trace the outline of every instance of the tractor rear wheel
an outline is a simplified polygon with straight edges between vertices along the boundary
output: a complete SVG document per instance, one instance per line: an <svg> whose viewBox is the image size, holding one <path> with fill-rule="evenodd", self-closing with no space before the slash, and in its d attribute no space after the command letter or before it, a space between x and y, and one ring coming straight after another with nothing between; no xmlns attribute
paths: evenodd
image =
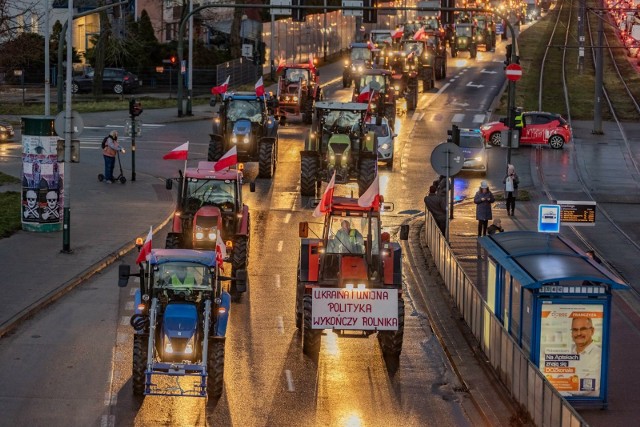
<svg viewBox="0 0 640 427"><path fill-rule="evenodd" d="M209 162L218 161L222 157L223 153L223 143L222 139L216 136L212 136L209 144L208 151L207 159Z"/></svg>
<svg viewBox="0 0 640 427"><path fill-rule="evenodd" d="M145 377L145 373L147 361L148 347L148 336L144 336L136 334L134 335L133 352L132 379L133 395L140 396L144 394L146 378Z"/></svg>
<svg viewBox="0 0 640 427"><path fill-rule="evenodd" d="M312 197L315 196L317 176L318 174L318 162L316 157L306 156L301 156L301 167L300 190L302 196Z"/></svg>
<svg viewBox="0 0 640 427"><path fill-rule="evenodd" d="M303 105L302 106L302 120L304 124L312 124L313 112L313 98L309 95L305 100Z"/></svg>
<svg viewBox="0 0 640 427"><path fill-rule="evenodd" d="M380 331L378 334L378 338L385 361L390 371L395 372L399 365L399 359L402 349L404 330L404 320L405 316L404 301L400 295L398 298L398 331Z"/></svg>
<svg viewBox="0 0 640 427"><path fill-rule="evenodd" d="M377 163L377 158L362 158L360 161L360 166L358 180L359 196L362 196L374 181L376 175Z"/></svg>
<svg viewBox="0 0 640 427"><path fill-rule="evenodd" d="M248 236L237 236L234 243L233 253L231 261L232 267L231 276L235 277L237 271L244 269L246 270L248 263ZM237 285L236 281L232 281L230 287L230 293L233 299L237 301L242 293L246 292L246 283L241 285Z"/></svg>
<svg viewBox="0 0 640 427"><path fill-rule="evenodd" d="M207 382L207 393L209 398L218 399L221 397L223 391L224 381L224 367L225 345L224 340L216 339L209 339L207 361L207 373L208 377Z"/></svg>
<svg viewBox="0 0 640 427"><path fill-rule="evenodd" d="M312 329L312 300L311 295L304 295L303 300L303 316L304 320L303 325L303 352L317 362L321 343L322 330L318 329Z"/></svg>
<svg viewBox="0 0 640 427"><path fill-rule="evenodd" d="M295 320L296 328L300 330L301 331L303 327L303 316L301 303L300 298L300 291L299 289L301 285L298 281L296 293L295 314Z"/></svg>
<svg viewBox="0 0 640 427"><path fill-rule="evenodd" d="M181 239L180 235L172 233L169 233L166 238L166 242L165 247L167 249L176 249L181 248Z"/></svg>
<svg viewBox="0 0 640 427"><path fill-rule="evenodd" d="M272 178L275 171L275 161L274 150L276 144L264 141L260 143L259 152L259 170L258 177L268 179Z"/></svg>
<svg viewBox="0 0 640 427"><path fill-rule="evenodd" d="M471 47L470 50L470 55L471 59L475 59L477 56L477 47Z"/></svg>

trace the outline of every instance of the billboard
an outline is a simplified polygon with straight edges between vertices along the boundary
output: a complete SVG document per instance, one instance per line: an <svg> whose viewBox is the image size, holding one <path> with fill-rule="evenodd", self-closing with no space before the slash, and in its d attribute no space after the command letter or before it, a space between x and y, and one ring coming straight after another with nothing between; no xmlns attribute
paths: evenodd
<svg viewBox="0 0 640 427"><path fill-rule="evenodd" d="M366 330L398 330L398 291L394 289L354 289L332 288L313 288L312 293L312 329Z"/></svg>
<svg viewBox="0 0 640 427"><path fill-rule="evenodd" d="M540 340L539 369L553 386L564 396L587 396L600 397L601 388L604 304L557 303L543 302L540 316Z"/></svg>

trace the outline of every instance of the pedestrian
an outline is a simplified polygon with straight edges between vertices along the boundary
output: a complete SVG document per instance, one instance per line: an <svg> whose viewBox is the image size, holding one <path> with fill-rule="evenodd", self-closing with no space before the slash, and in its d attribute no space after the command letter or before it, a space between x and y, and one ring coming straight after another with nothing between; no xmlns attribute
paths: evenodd
<svg viewBox="0 0 640 427"><path fill-rule="evenodd" d="M492 203L496 200L489 189L487 182L483 180L478 191L476 193L474 197L474 202L476 205L476 218L478 221L478 237L487 235L488 221L492 219Z"/></svg>
<svg viewBox="0 0 640 427"><path fill-rule="evenodd" d="M118 132L114 130L105 138L103 146L103 152L104 164L105 168L104 179L106 183L113 183L114 179L113 175L113 171L115 166L115 158L118 151L124 154L126 150L118 144Z"/></svg>
<svg viewBox="0 0 640 427"><path fill-rule="evenodd" d="M501 225L501 219L497 218L493 220L492 225L490 225L487 229L487 233L490 235L494 234L498 232L504 232L504 228Z"/></svg>
<svg viewBox="0 0 640 427"><path fill-rule="evenodd" d="M507 215L514 216L515 207L515 203L517 195L519 182L519 178L515 170L514 165L510 164L507 167L507 173L503 181L504 186L505 184L505 194Z"/></svg>

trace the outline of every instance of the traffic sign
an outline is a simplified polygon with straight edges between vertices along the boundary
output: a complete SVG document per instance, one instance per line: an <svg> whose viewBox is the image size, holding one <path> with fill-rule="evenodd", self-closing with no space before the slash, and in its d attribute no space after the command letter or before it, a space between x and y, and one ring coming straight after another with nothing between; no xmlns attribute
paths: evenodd
<svg viewBox="0 0 640 427"><path fill-rule="evenodd" d="M522 68L519 64L515 63L511 63L506 67L505 72L507 79L511 80L512 81L518 81L522 76Z"/></svg>
<svg viewBox="0 0 640 427"><path fill-rule="evenodd" d="M287 7L283 8L271 8L271 14L275 16L278 15L282 15L289 16L293 13L291 8L285 8ZM270 2L271 6L290 6L292 5L292 1L290 0L271 0Z"/></svg>
<svg viewBox="0 0 640 427"><path fill-rule="evenodd" d="M351 7L362 8L363 6L363 1L361 0L342 0L342 6L345 7ZM361 17L364 15L362 10L348 9L350 10L343 10L343 16L354 16Z"/></svg>
<svg viewBox="0 0 640 427"><path fill-rule="evenodd" d="M72 109L71 114L71 138L77 138L83 132L84 128L84 124L82 118L78 112ZM54 121L54 129L59 137L64 138L65 135L66 117L65 111L60 111L57 115Z"/></svg>
<svg viewBox="0 0 640 427"><path fill-rule="evenodd" d="M554 205L540 204L538 214L538 232L554 233L558 233L560 230L561 221L560 218L560 205Z"/></svg>
<svg viewBox="0 0 640 427"><path fill-rule="evenodd" d="M449 177L453 176L460 172L464 164L464 155L460 147L453 143L442 143L435 147L431 154L431 165L437 174Z"/></svg>

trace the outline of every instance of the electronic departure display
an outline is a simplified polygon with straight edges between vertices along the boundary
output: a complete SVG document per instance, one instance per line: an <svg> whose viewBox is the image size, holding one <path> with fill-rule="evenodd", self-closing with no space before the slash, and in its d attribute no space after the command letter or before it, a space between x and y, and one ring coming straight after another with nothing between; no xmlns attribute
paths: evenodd
<svg viewBox="0 0 640 427"><path fill-rule="evenodd" d="M557 204L560 205L560 219L561 225L570 226L576 226L595 225L596 215L596 201L557 201Z"/></svg>

